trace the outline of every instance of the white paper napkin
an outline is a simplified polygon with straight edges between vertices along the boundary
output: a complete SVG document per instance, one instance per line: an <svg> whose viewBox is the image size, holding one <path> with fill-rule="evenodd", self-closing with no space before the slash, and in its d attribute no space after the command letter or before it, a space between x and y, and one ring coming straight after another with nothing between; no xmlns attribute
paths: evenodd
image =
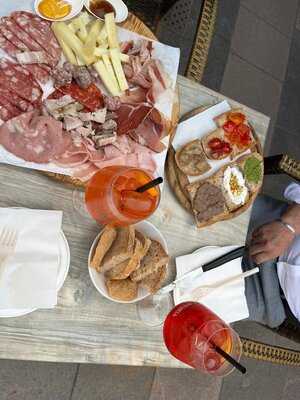
<svg viewBox="0 0 300 400"><path fill-rule="evenodd" d="M62 218L62 211L56 211L35 210L25 209L0 208L0 228L7 227L18 231L18 240L14 255L10 258L4 266L0 268L0 309L53 308L57 303L57 280L59 261L59 252L58 241L61 228Z"/></svg>
<svg viewBox="0 0 300 400"><path fill-rule="evenodd" d="M236 282L215 290L206 296L202 297L200 302L216 313L220 318L229 323L244 319L250 317L245 295L245 281L241 280ZM178 285L174 292L174 298L175 304L185 301L191 300L187 292L201 285L209 285L230 277L243 273L241 265L241 258L239 258L207 272L203 272L201 268L194 273L184 281ZM218 247L211 246L205 247L194 253L176 258L177 279L185 273L196 268L225 254L237 247L237 246Z"/></svg>

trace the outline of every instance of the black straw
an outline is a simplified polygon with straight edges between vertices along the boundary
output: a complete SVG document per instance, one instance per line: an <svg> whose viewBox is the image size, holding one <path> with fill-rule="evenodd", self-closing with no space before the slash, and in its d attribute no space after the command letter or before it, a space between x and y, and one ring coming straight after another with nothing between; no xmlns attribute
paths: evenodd
<svg viewBox="0 0 300 400"><path fill-rule="evenodd" d="M161 177L159 177L155 179L142 186L138 187L135 191L139 193L142 193L162 183L163 182L163 178Z"/></svg>
<svg viewBox="0 0 300 400"><path fill-rule="evenodd" d="M222 349L214 344L213 344L215 351L219 354L227 361L243 374L247 373L246 372L246 368L243 366L238 362Z"/></svg>

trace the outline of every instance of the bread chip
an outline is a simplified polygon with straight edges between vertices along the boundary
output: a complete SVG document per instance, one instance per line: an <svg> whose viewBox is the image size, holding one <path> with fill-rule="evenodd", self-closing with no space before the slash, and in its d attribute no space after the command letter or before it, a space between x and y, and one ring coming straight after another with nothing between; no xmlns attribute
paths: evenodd
<svg viewBox="0 0 300 400"><path fill-rule="evenodd" d="M141 258L142 258L143 254L143 247L140 241L136 239L135 240L135 248L132 257L125 261L117 265L108 271L106 273L107 278L116 280L120 280L125 279L134 271L139 267Z"/></svg>
<svg viewBox="0 0 300 400"><path fill-rule="evenodd" d="M113 226L107 225L103 230L100 237L95 251L90 264L91 267L96 269L99 273L101 263L105 255L110 248L117 235L117 231Z"/></svg>
<svg viewBox="0 0 300 400"><path fill-rule="evenodd" d="M238 108L236 109L231 109L231 110L221 114L218 116L214 118L214 120L216 123L218 127L222 127L227 121L228 115L231 113L241 113L245 115L245 114L242 109Z"/></svg>
<svg viewBox="0 0 300 400"><path fill-rule="evenodd" d="M134 248L135 230L133 226L129 226L127 227L123 227L117 228L117 234L116 238L107 252L104 257L101 265L99 271L101 272L105 272L109 270L115 266L128 259L132 256Z"/></svg>
<svg viewBox="0 0 300 400"><path fill-rule="evenodd" d="M107 280L106 282L106 286L110 297L117 300L126 301L131 301L133 300L137 297L138 293L138 285L135 281L134 283L129 277L128 279L122 280Z"/></svg>
<svg viewBox="0 0 300 400"><path fill-rule="evenodd" d="M162 286L163 283L166 278L167 274L167 265L163 265L155 272L149 275L143 279L139 282L141 286L149 290L150 293L153 294L157 292Z"/></svg>
<svg viewBox="0 0 300 400"><path fill-rule="evenodd" d="M136 282L140 281L149 275L155 272L163 265L167 264L169 260L169 257L165 251L162 245L156 240L152 240L151 244L148 251L145 256L141 261L140 267L130 275L131 279Z"/></svg>
<svg viewBox="0 0 300 400"><path fill-rule="evenodd" d="M179 169L186 174L191 176L195 176L203 174L211 169L211 168L207 161L205 154L203 150L201 140L197 139L185 144L181 149L176 152L175 157L176 162Z"/></svg>

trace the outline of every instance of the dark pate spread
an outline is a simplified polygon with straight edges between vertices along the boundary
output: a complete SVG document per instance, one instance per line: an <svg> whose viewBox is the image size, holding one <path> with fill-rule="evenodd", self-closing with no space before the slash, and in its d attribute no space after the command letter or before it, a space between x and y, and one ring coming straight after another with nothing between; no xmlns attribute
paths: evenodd
<svg viewBox="0 0 300 400"><path fill-rule="evenodd" d="M195 211L199 222L208 221L212 218L220 214L224 211L225 199L222 192L221 188L218 187L210 183L206 182L199 187L194 198L193 203L193 207Z"/></svg>

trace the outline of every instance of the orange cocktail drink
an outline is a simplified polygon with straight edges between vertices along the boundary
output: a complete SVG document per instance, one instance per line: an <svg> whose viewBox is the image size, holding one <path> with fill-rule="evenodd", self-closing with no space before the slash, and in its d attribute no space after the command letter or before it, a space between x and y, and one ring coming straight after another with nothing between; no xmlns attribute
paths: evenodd
<svg viewBox="0 0 300 400"><path fill-rule="evenodd" d="M132 224L148 218L158 207L160 199L160 190L158 186L147 190L142 193L136 192L136 189L150 182L153 178L149 173L144 170L136 168L123 166L111 166L102 169L91 178L86 189L85 196L86 207L91 215L99 224L104 225L109 223L118 226Z"/></svg>

